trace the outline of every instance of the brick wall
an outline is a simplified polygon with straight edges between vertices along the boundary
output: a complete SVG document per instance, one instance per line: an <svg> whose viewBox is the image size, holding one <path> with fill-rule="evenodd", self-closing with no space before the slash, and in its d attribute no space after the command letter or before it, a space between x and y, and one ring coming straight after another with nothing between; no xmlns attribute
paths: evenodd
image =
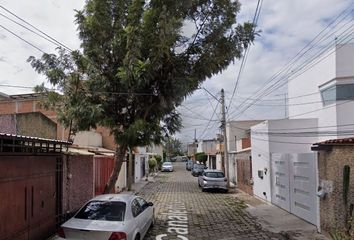
<svg viewBox="0 0 354 240"><path fill-rule="evenodd" d="M66 213L74 211L81 207L85 202L91 199L94 195L94 184L93 161L93 155L69 155L65 154L63 158L63 213Z"/></svg>
<svg viewBox="0 0 354 240"><path fill-rule="evenodd" d="M349 165L351 169L350 178L350 193L349 198L351 203L354 203L354 146L333 146L333 150L328 152L324 151L319 151L318 156L319 177L320 185L331 191L325 198L320 200L320 212L321 228L327 231L332 231L336 229L342 229L344 226L344 205L342 192L343 190L343 169L344 165Z"/></svg>

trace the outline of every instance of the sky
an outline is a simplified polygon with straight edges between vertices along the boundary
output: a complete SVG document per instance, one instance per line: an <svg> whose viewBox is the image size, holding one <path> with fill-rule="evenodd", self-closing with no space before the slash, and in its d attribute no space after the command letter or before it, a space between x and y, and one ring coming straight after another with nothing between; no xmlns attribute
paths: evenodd
<svg viewBox="0 0 354 240"><path fill-rule="evenodd" d="M184 128L175 136L183 142L192 142L195 132L197 139L206 139L215 138L220 125L221 106L215 98L219 99L221 90L224 89L228 120L244 120L284 118L286 114L286 85L268 95L268 99L278 99L267 105L256 104L245 111L241 113L238 107L246 98L255 98L254 93L263 86L307 44L344 10L354 8L351 0L281 0L263 0L257 28L260 32L250 49L245 65L239 79L236 91L231 103L231 98L242 60L238 60L221 73L205 81L200 89L186 99L178 109L182 116ZM3 16L13 17L0 7L0 92L8 94L19 94L32 92L31 88L45 81L45 78L34 71L27 61L29 56L41 57L42 53L38 50L22 41L7 31L3 27L11 31L47 53L54 53L56 46L13 23ZM1 0L0 5L11 11L49 35L72 49L76 49L80 46L74 21L75 9L82 9L85 0L65 1L59 0ZM239 23L253 19L258 0L241 0L241 10L237 18ZM336 35L332 34L327 40L334 43ZM347 20L352 21L354 14L350 14ZM23 86L23 88L8 86Z"/></svg>

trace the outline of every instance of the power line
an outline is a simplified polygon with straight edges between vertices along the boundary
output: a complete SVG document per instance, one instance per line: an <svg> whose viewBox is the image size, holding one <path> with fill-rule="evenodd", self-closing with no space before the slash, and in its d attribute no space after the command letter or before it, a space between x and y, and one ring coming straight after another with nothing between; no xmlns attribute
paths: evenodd
<svg viewBox="0 0 354 240"><path fill-rule="evenodd" d="M11 11L1 5L0 4L0 8L1 8L13 16L25 23L42 34L58 44L71 52L74 51L68 47L54 38L50 36L33 25L27 21L17 15Z"/></svg>
<svg viewBox="0 0 354 240"><path fill-rule="evenodd" d="M261 98L262 94L261 92L267 84L273 81L274 80L290 67L290 64L294 63L310 50L313 49L314 45L313 43L314 43L319 40L316 40L324 31L335 23L336 23L337 20L346 13L347 9L346 9L334 20L323 30L309 43L287 64L279 71L270 78L268 83L259 89L256 93L259 97L257 97L259 101L260 97ZM350 10L340 21L340 22L344 20L353 10ZM309 45L313 44L307 51L303 52L307 47L307 46L311 46ZM264 92L270 89L274 84L262 91ZM240 107L248 100L245 100L245 102L238 106ZM250 107L247 107L243 109L247 109ZM353 4L349 5L352 6L352 5ZM322 40L322 38L319 39ZM279 79L278 82L280 81ZM248 104L251 105L253 104Z"/></svg>
<svg viewBox="0 0 354 240"><path fill-rule="evenodd" d="M230 107L238 85L240 78L241 75L247 60L250 49L250 45L246 50L242 58L242 59L240 67L233 90L231 98L229 104L227 108L227 115L228 115ZM253 29L252 34L256 33L255 32L255 30L258 20L259 16L261 11L263 0L258 0L254 16L253 21Z"/></svg>
<svg viewBox="0 0 354 240"><path fill-rule="evenodd" d="M36 49L44 54L47 53L41 49L28 41L18 35L5 27L2 25L0 25L1 29L2 28L13 35L26 43Z"/></svg>
<svg viewBox="0 0 354 240"><path fill-rule="evenodd" d="M57 46L61 46L60 45L48 38L36 32L20 23L16 21L1 13L0 12L0 16L1 16L18 25L22 27L36 35L48 41Z"/></svg>
<svg viewBox="0 0 354 240"><path fill-rule="evenodd" d="M338 43L339 47L338 47L332 51L329 52L326 56L321 58L317 61L315 63L314 59L312 59L308 62L311 63L304 66L300 66L296 71L292 73L293 76L297 73L304 69L306 67L307 67L304 71L294 77L297 77L305 72L322 61L330 55L337 50L341 48L347 43L351 41L354 37L350 38L348 41L343 44L343 41L347 39L354 32L350 32L350 33L346 35L344 39L340 42ZM288 80L287 78L283 78L279 80L274 84L267 88L268 92L267 94L265 91L255 100L243 109L235 117L236 118L238 117L249 108L256 102L260 100L262 97L267 96L274 91L278 89L288 83L287 81L285 81L281 84L275 87L274 86L282 80ZM318 59L318 55L321 55L328 50L328 46L327 49L325 49L316 56L315 55L315 59L317 57ZM292 80L295 78L289 79L289 83ZM273 87L273 89L270 88Z"/></svg>
<svg viewBox="0 0 354 240"><path fill-rule="evenodd" d="M209 125L211 122L216 112L219 102L217 102L217 104L211 116L211 117L208 122L205 128L202 133L199 137L198 139L201 139L204 135L209 126Z"/></svg>

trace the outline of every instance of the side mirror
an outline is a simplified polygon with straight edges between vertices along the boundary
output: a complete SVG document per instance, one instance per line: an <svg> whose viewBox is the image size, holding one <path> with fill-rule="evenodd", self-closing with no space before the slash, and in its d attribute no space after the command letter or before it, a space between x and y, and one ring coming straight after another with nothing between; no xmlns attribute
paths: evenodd
<svg viewBox="0 0 354 240"><path fill-rule="evenodd" d="M148 202L147 204L148 206L152 206L155 205L151 202Z"/></svg>

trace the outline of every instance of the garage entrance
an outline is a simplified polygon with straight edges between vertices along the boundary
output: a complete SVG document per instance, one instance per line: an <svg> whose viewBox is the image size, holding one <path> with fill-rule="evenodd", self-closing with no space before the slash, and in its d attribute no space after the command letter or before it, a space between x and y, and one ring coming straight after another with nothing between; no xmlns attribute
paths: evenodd
<svg viewBox="0 0 354 240"><path fill-rule="evenodd" d="M317 162L316 155L313 153L287 154L273 153L271 155L271 179L272 203L301 218L315 225L318 223L318 200L316 195L317 189L317 181L316 172Z"/></svg>

